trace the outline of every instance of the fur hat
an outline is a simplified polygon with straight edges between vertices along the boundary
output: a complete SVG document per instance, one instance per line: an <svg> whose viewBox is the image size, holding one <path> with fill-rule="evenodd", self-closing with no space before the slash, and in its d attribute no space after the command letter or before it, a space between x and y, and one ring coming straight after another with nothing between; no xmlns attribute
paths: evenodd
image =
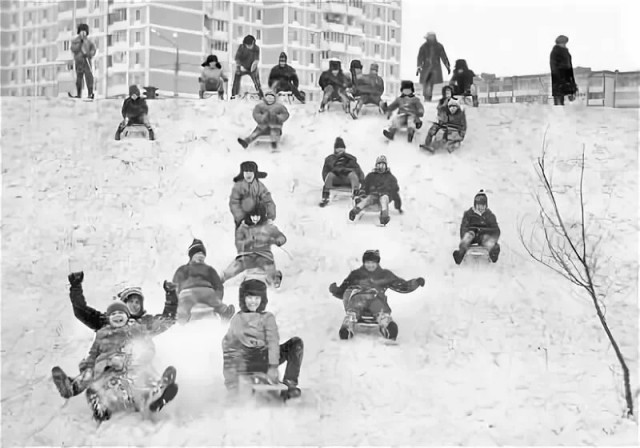
<svg viewBox="0 0 640 448"><path fill-rule="evenodd" d="M119 300L114 300L107 308L106 313L107 317L111 315L113 312L120 311L124 312L127 316L128 317L130 317L130 312L127 306L123 301Z"/></svg>
<svg viewBox="0 0 640 448"><path fill-rule="evenodd" d="M136 95L140 98L141 94L139 88L138 89L137 85L133 85L129 86L129 96Z"/></svg>
<svg viewBox="0 0 640 448"><path fill-rule="evenodd" d="M191 244L188 249L188 255L190 259L197 253L201 252L206 256L207 254L206 249L202 241L194 238L192 243Z"/></svg>
<svg viewBox="0 0 640 448"><path fill-rule="evenodd" d="M478 204L487 206L488 208L488 200L487 196L484 191L482 189L475 195L474 200L474 206L478 205Z"/></svg>
<svg viewBox="0 0 640 448"><path fill-rule="evenodd" d="M329 63L329 69L330 71L337 70L341 70L341 62L338 60L330 60Z"/></svg>
<svg viewBox="0 0 640 448"><path fill-rule="evenodd" d="M252 35L248 35L244 37L243 42L244 45L251 45L255 43L256 41L255 37Z"/></svg>
<svg viewBox="0 0 640 448"><path fill-rule="evenodd" d="M268 302L267 293L267 287L265 283L259 280L253 279L242 281L239 290L239 306L242 312L249 312L245 300L248 295L253 295L261 297L261 302L256 311L258 313L265 311Z"/></svg>
<svg viewBox="0 0 640 448"><path fill-rule="evenodd" d="M267 220L267 214L266 207L262 203L258 203L251 211L245 214L244 222L249 226L264 224ZM258 223L254 224L251 218L253 216L260 216Z"/></svg>
<svg viewBox="0 0 640 448"><path fill-rule="evenodd" d="M414 85L412 81L410 80L402 80L401 83L400 89L401 91L408 88L409 89L411 89L412 93L415 92Z"/></svg>
<svg viewBox="0 0 640 448"><path fill-rule="evenodd" d="M127 287L120 291L117 295L118 299L126 304L132 297L137 296L140 298L140 311L135 317L139 317L146 313L144 309L144 296L140 287L136 286L131 287ZM131 312L129 311L129 315L131 316Z"/></svg>
<svg viewBox="0 0 640 448"><path fill-rule="evenodd" d="M556 38L555 43L558 44L564 44L568 43L569 38L567 36L563 35L560 35Z"/></svg>
<svg viewBox="0 0 640 448"><path fill-rule="evenodd" d="M337 137L335 140L334 145L334 150L340 148L346 149L346 146L344 141L341 137Z"/></svg>
<svg viewBox="0 0 640 448"><path fill-rule="evenodd" d="M363 264L367 261L373 261L379 264L381 259L379 250L375 249L377 250L366 250L362 256L362 260Z"/></svg>
<svg viewBox="0 0 640 448"><path fill-rule="evenodd" d="M89 34L89 27L87 24L83 23L82 23L77 26L77 34L80 34L81 31L85 31L88 36Z"/></svg>
<svg viewBox="0 0 640 448"><path fill-rule="evenodd" d="M464 59L459 59L457 60L456 60L454 68L456 70L460 70L460 69L464 70L468 70L468 66L466 60Z"/></svg>
<svg viewBox="0 0 640 448"><path fill-rule="evenodd" d="M286 53L284 51L280 53L279 58L279 63L282 62L287 63L288 58Z"/></svg>
<svg viewBox="0 0 640 448"><path fill-rule="evenodd" d="M427 33L424 37L425 39L429 39L427 38L431 37L435 40L437 40L437 37L435 32L429 31L431 32L427 32Z"/></svg>
<svg viewBox="0 0 640 448"><path fill-rule="evenodd" d="M354 59L356 60L352 60L350 64L350 70L357 69L364 69L360 60Z"/></svg>
<svg viewBox="0 0 640 448"><path fill-rule="evenodd" d="M379 70L379 65L377 63L373 63L371 64L370 65L370 72L378 72Z"/></svg>
<svg viewBox="0 0 640 448"><path fill-rule="evenodd" d="M203 67L208 67L210 63L215 62L215 64L216 68L221 69L222 67L218 60L217 56L213 55L209 55L206 59L201 65Z"/></svg>
<svg viewBox="0 0 640 448"><path fill-rule="evenodd" d="M234 182L238 182L244 178L244 172L254 172L257 179L267 178L267 173L259 171L256 163L252 161L246 161L241 163L240 170L239 174L235 177L233 179Z"/></svg>

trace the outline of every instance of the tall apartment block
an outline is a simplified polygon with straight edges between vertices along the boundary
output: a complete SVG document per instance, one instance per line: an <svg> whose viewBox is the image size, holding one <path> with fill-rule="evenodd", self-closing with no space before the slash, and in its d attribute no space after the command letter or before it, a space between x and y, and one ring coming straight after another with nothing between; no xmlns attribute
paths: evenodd
<svg viewBox="0 0 640 448"><path fill-rule="evenodd" d="M261 48L261 77L265 85L271 67L278 63L280 51L287 52L290 63L298 72L302 88L314 97L320 73L328 67L328 59L340 59L346 71L352 59L361 59L367 73L370 62L378 63L388 91L394 96L399 86L401 1L325 0L284 1L266 0L243 1L217 0L48 0L28 1L2 0L1 21L1 95L39 95L53 96L74 90L73 60L69 47L79 23L87 23L90 28L90 37L99 49L92 63L98 96L125 95L129 84L156 86L165 95L197 95L200 63L210 53L216 54L230 76L235 68L234 55L244 36L253 34Z"/></svg>

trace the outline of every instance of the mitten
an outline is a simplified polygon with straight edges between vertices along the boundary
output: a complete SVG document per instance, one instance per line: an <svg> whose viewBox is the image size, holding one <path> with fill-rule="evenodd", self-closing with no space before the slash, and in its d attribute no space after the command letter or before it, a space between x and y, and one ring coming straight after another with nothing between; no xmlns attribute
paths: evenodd
<svg viewBox="0 0 640 448"><path fill-rule="evenodd" d="M338 293L339 289L336 283L335 282L330 285L329 290L332 295L334 295Z"/></svg>
<svg viewBox="0 0 640 448"><path fill-rule="evenodd" d="M75 272L68 275L68 279L71 286L76 286L81 285L83 281L84 275L83 271L79 271L81 272Z"/></svg>
<svg viewBox="0 0 640 448"><path fill-rule="evenodd" d="M421 277L417 278L417 283L420 287L424 287L425 285L425 279Z"/></svg>
<svg viewBox="0 0 640 448"><path fill-rule="evenodd" d="M169 281L165 280L163 283L163 288L167 293L172 292L176 290L176 285L173 283Z"/></svg>
<svg viewBox="0 0 640 448"><path fill-rule="evenodd" d="M285 244L286 240L286 238L282 236L277 238L276 237L275 244L279 247Z"/></svg>
<svg viewBox="0 0 640 448"><path fill-rule="evenodd" d="M416 76L419 76L422 70L422 68L420 67L418 67L416 72Z"/></svg>
<svg viewBox="0 0 640 448"><path fill-rule="evenodd" d="M422 127L423 123L420 119L416 119L415 121L415 125L416 129L420 129Z"/></svg>
<svg viewBox="0 0 640 448"><path fill-rule="evenodd" d="M447 73L450 74L451 72L450 68L448 66L447 68Z"/></svg>

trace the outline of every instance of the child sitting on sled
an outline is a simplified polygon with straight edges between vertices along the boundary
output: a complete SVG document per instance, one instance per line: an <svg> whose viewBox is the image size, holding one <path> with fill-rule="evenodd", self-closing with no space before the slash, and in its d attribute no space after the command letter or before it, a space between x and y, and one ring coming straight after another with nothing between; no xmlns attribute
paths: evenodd
<svg viewBox="0 0 640 448"><path fill-rule="evenodd" d="M446 106L438 106L438 123L434 123L428 131L424 144L419 147L434 153L436 148L432 144L433 140L439 132L443 131L443 141L447 143L450 151L464 140L467 129L467 125L465 112L461 108L459 102L455 98L451 98L446 102Z"/></svg>
<svg viewBox="0 0 640 448"><path fill-rule="evenodd" d="M380 331L385 338L395 340L398 334L398 327L391 317L391 310L387 302L385 291L389 288L396 292L403 293L409 293L426 284L424 278L420 277L407 281L398 277L392 272L380 267L380 254L378 250L366 250L362 258L363 265L356 270L352 271L339 287L334 283L330 284L329 292L335 297L343 301L346 316L339 331L339 339L348 339L354 336L354 328L356 323L360 321L363 316L370 316L375 318Z"/></svg>
<svg viewBox="0 0 640 448"><path fill-rule="evenodd" d="M408 141L412 142L416 129L420 128L422 124L420 119L424 114L424 108L421 101L415 96L415 92L413 82L408 80L401 81L401 95L388 106L382 105L383 111L390 117L393 111L398 110L397 114L393 120L389 129L383 131L384 136L392 141L398 129L405 127L408 129Z"/></svg>
<svg viewBox="0 0 640 448"><path fill-rule="evenodd" d="M488 207L488 200L485 191L481 190L474 198L474 203L473 207L464 212L460 228L460 234L461 240L459 245L459 249L453 252L453 257L456 264L460 264L464 258L465 254L471 245L476 244L481 246L487 249L490 260L495 263L498 259L500 248L498 241L500 234L500 229L498 225L496 217Z"/></svg>
<svg viewBox="0 0 640 448"><path fill-rule="evenodd" d="M205 61L200 65L203 67L201 75L199 79L200 86L199 93L199 98L204 98L205 92L218 92L219 99L223 100L225 92L225 83L228 83L228 77L224 74L222 66L218 61L217 56L213 55L209 55Z"/></svg>
<svg viewBox="0 0 640 448"><path fill-rule="evenodd" d="M223 360L223 373L227 389L231 391L238 391L239 375L249 375L257 373L266 374L271 383L275 384L279 382L278 365L287 362L283 382L289 389L281 393L287 398L293 398L301 396L301 392L297 385L303 356L303 341L298 337L294 337L280 345L278 327L274 315L266 310L267 301L267 284L255 279L243 281L239 289L239 304L240 310L231 320L228 331L222 340Z"/></svg>
<svg viewBox="0 0 640 448"><path fill-rule="evenodd" d="M121 112L122 114L123 120L118 127L115 137L115 140L120 140L122 131L128 126L133 125L143 125L147 128L149 140L154 140L154 132L147 118L148 112L148 106L145 99L141 97L139 88L135 85L131 85L129 88L129 96L124 101Z"/></svg>
<svg viewBox="0 0 640 448"><path fill-rule="evenodd" d="M238 141L242 147L246 149L248 145L261 135L270 135L272 148L276 149L281 138L283 125L289 119L289 113L286 106L278 102L276 93L269 91L264 94L263 102L258 103L253 110L253 117L257 124L256 128L248 137L242 138L238 138Z"/></svg>

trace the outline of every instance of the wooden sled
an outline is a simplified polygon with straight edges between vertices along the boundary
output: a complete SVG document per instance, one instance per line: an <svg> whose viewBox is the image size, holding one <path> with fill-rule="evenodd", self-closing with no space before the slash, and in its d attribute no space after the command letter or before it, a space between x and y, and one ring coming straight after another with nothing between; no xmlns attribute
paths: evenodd
<svg viewBox="0 0 640 448"><path fill-rule="evenodd" d="M149 139L149 135L148 130L146 126L141 124L133 124L125 127L121 133L120 138L121 140L126 139Z"/></svg>

